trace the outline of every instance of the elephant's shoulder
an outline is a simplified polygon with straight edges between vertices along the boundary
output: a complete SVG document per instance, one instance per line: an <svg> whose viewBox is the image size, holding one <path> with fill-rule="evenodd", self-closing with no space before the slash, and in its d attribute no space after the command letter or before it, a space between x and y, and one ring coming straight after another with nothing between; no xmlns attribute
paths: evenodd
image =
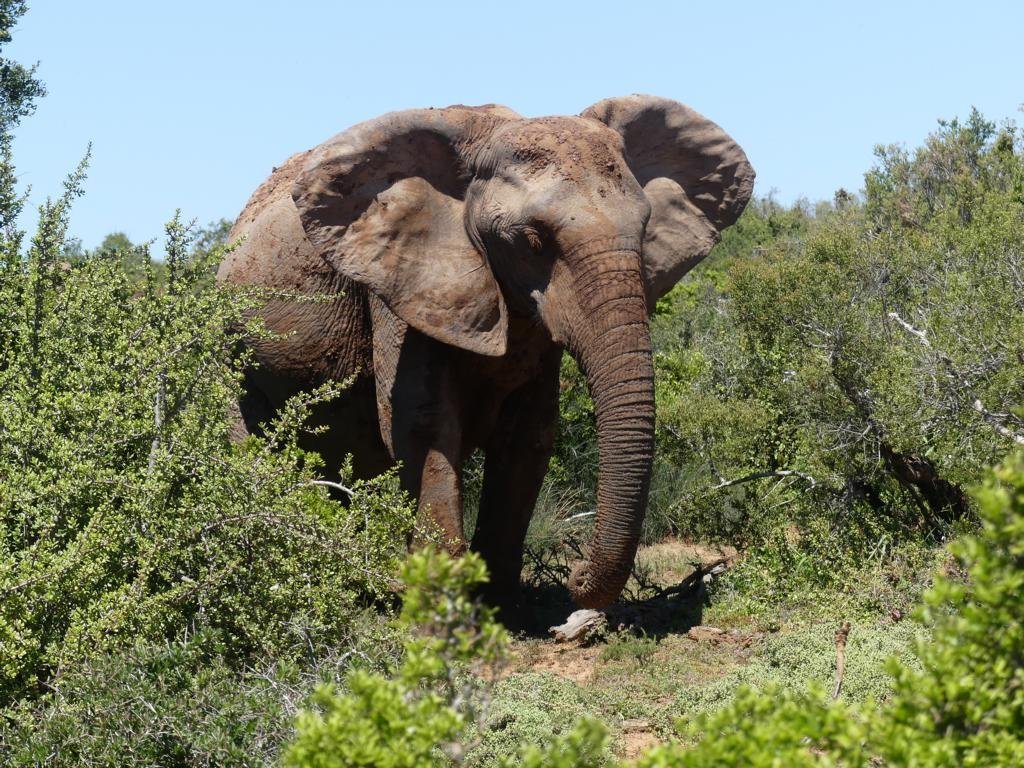
<svg viewBox="0 0 1024 768"><path fill-rule="evenodd" d="M306 236L291 196L291 188L309 153L305 152L293 156L274 170L271 176L257 189L236 221L229 235L229 242L239 244L227 256L219 268L218 279L222 282L246 285L256 285L289 291L312 292L332 289L339 276L324 263Z"/></svg>
<svg viewBox="0 0 1024 768"><path fill-rule="evenodd" d="M249 199L235 223L230 235L233 240L246 235L266 211L287 199L287 204L291 204L291 188L300 174L311 150L293 154L281 165L273 168L271 175L258 187Z"/></svg>

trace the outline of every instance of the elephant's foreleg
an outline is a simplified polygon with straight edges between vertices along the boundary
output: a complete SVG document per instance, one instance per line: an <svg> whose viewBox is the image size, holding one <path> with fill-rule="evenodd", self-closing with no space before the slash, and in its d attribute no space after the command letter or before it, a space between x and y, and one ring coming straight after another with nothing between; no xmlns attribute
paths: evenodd
<svg viewBox="0 0 1024 768"><path fill-rule="evenodd" d="M453 452L445 447L433 447L428 449L424 458L419 494L418 515L419 540L430 540L435 536L440 537L440 543L452 556L461 554L467 549L463 536L463 524L461 463Z"/></svg>
<svg viewBox="0 0 1024 768"><path fill-rule="evenodd" d="M417 532L412 543L419 544L434 540L453 554L461 554L466 548L462 525L462 407L446 351L440 343L411 331L403 336L399 355L395 356L393 374L387 372L387 359L381 359L378 375L378 395L386 396L379 405L385 442L393 447L394 459L401 463L400 476L403 487L418 500Z"/></svg>
<svg viewBox="0 0 1024 768"><path fill-rule="evenodd" d="M477 524L471 547L483 556L490 572L490 592L496 602L511 604L518 599L525 537L553 448L558 416L558 374L561 355L560 350L545 361L542 375L510 395L503 404L497 425L487 444L483 487Z"/></svg>

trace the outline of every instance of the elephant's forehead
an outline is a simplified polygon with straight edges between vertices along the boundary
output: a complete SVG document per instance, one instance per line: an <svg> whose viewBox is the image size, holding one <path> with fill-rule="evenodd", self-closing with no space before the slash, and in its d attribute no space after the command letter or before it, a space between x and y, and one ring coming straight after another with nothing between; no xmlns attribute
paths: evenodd
<svg viewBox="0 0 1024 768"><path fill-rule="evenodd" d="M502 130L498 138L512 161L533 164L538 170L557 168L564 177L578 179L595 174L616 172L623 160L618 134L589 120L578 118L550 117L516 121Z"/></svg>

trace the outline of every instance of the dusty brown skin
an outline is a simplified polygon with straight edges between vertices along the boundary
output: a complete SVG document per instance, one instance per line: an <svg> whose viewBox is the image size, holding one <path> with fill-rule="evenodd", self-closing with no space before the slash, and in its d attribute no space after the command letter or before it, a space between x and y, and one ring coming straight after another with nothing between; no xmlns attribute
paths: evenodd
<svg viewBox="0 0 1024 768"><path fill-rule="evenodd" d="M603 100L579 116L524 119L503 107L454 107L393 113L353 127L318 147L289 159L257 190L236 223L231 238L246 238L220 267L220 282L337 296L327 304L272 300L261 311L268 327L289 337L252 343L260 366L249 374L241 410L247 428L254 429L295 392L354 374L357 381L341 400L315 414L330 430L311 444L331 463L351 451L359 474L369 475L401 460L403 483L446 534L452 552L463 552L461 463L477 446L486 452L483 496L472 548L484 555L497 599L510 600L517 594L525 533L550 456L558 413L558 371L562 348L568 349L587 376L597 413L600 458L597 521L589 561L579 564L568 586L581 606L602 608L619 597L636 550L646 504L653 450L654 398L648 311L655 301L707 254L748 202L755 176L743 152L717 125L679 103L646 95Z"/></svg>

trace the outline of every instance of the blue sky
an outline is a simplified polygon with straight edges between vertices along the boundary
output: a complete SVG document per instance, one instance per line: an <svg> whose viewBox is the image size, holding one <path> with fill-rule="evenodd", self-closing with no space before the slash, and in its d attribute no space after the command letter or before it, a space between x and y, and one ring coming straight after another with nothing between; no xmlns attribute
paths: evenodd
<svg viewBox="0 0 1024 768"><path fill-rule="evenodd" d="M989 119L1019 118L1024 96L1024 2L640 2L535 2L450 2L195 0L168 2L100 0L31 0L6 54L25 63L36 61L50 93L18 131L15 153L21 180L33 187L32 204L55 192L91 140L94 153L86 189L72 216L72 233L92 248L110 231L124 230L135 242L157 237L176 207L202 222L235 217L252 191L286 156L320 142L354 123L397 108L499 102L529 116L576 113L601 98L641 91L686 102L719 123L742 144L758 172L757 194L775 190L779 200L830 198L837 187L859 190L876 143L919 144L942 117L964 116L976 105Z"/></svg>

